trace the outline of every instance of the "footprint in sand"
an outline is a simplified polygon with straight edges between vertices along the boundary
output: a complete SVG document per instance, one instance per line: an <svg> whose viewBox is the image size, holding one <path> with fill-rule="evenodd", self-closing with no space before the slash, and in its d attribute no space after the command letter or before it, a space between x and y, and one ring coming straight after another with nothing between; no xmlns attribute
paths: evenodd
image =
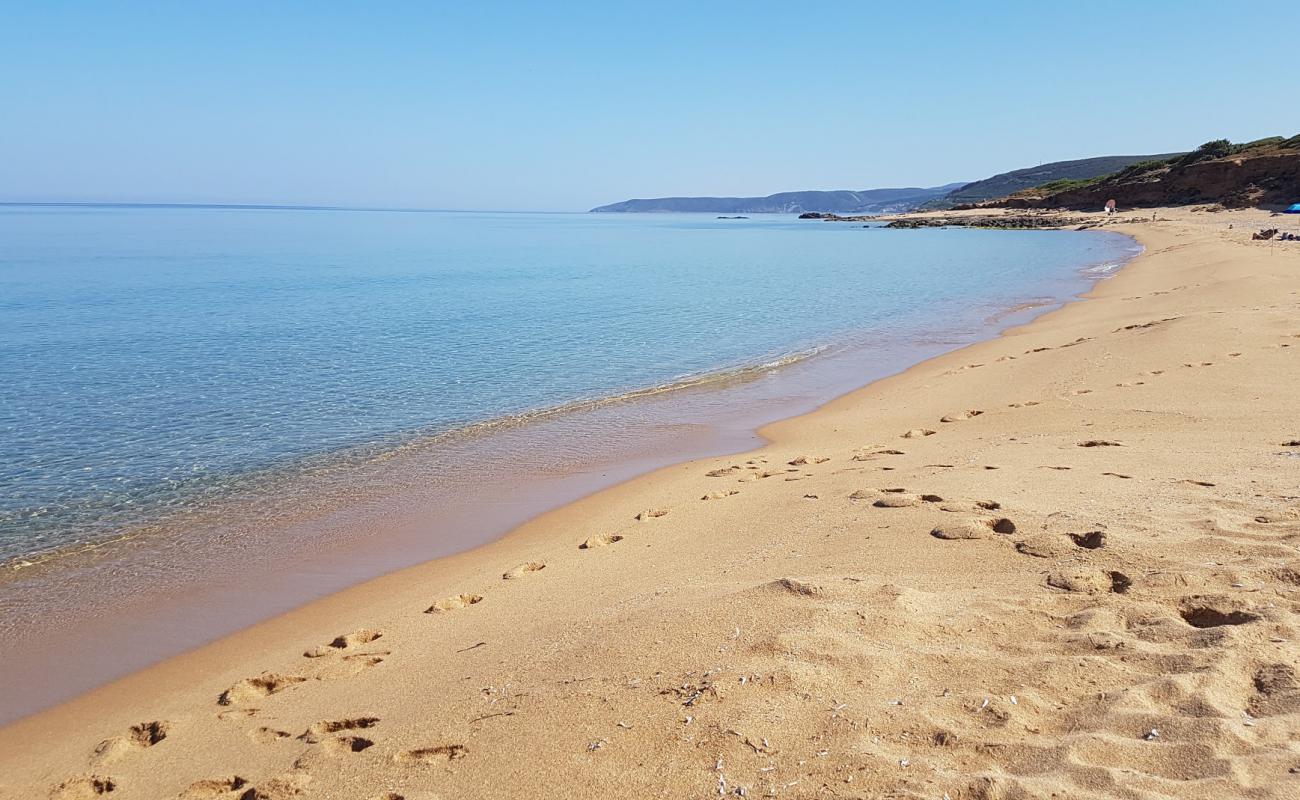
<svg viewBox="0 0 1300 800"><path fill-rule="evenodd" d="M705 473L707 477L723 477L728 476L742 469L741 467L734 465L723 468L716 469Z"/></svg>
<svg viewBox="0 0 1300 800"><path fill-rule="evenodd" d="M248 785L248 781L242 777L233 775L220 778L200 780L191 784L180 796L180 800L214 800L222 798L238 797L242 800L243 794L235 795Z"/></svg>
<svg viewBox="0 0 1300 800"><path fill-rule="evenodd" d="M978 539L989 538L993 533L1002 534L1014 534L1017 529L1015 525L1009 518L995 518L994 519L962 520L942 523L931 530L930 535L936 538L948 540Z"/></svg>
<svg viewBox="0 0 1300 800"><path fill-rule="evenodd" d="M1249 701L1248 710L1252 717L1259 718L1291 713L1300 708L1300 682L1297 678L1296 671L1290 664L1276 662L1263 665L1254 672L1252 680L1256 695Z"/></svg>
<svg viewBox="0 0 1300 800"><path fill-rule="evenodd" d="M327 751L333 754L359 753L373 746L374 741L360 736L338 736L326 740L321 744Z"/></svg>
<svg viewBox="0 0 1300 800"><path fill-rule="evenodd" d="M1093 440L1086 440L1077 443L1077 446L1085 448L1104 447L1112 447L1125 446L1121 442L1110 440L1105 440L1095 439Z"/></svg>
<svg viewBox="0 0 1300 800"><path fill-rule="evenodd" d="M309 744L316 744L322 742L330 735L342 732L360 730L372 728L380 722L380 718L367 716L345 719L320 721L309 726L305 732L299 735L298 739Z"/></svg>
<svg viewBox="0 0 1300 800"><path fill-rule="evenodd" d="M160 721L149 721L132 726L125 735L112 737L99 743L94 751L95 759L101 763L109 763L132 751L149 748L164 740L169 729L168 723Z"/></svg>
<svg viewBox="0 0 1300 800"><path fill-rule="evenodd" d="M304 652L304 656L308 658L317 658L327 656L365 644L371 643L383 636L383 632L366 629L362 629L351 633L338 636L327 644L318 647L312 650Z"/></svg>
<svg viewBox="0 0 1300 800"><path fill-rule="evenodd" d="M599 548L622 541L624 537L618 534L603 534L590 537L579 545L579 549L588 550Z"/></svg>
<svg viewBox="0 0 1300 800"><path fill-rule="evenodd" d="M860 489L853 492L848 498L852 500L865 500L874 499L881 494L901 494L906 493L907 489L899 487L893 487L889 488L884 488L876 490Z"/></svg>
<svg viewBox="0 0 1300 800"><path fill-rule="evenodd" d="M700 500L715 500L722 499L739 494L739 490L728 490L724 491L714 491L702 496Z"/></svg>
<svg viewBox="0 0 1300 800"><path fill-rule="evenodd" d="M868 452L860 452L853 455L850 459L855 462L862 462L875 460L877 456L884 455L905 455L905 452L897 449L879 449Z"/></svg>
<svg viewBox="0 0 1300 800"><path fill-rule="evenodd" d="M1015 543L1015 548L1018 553L1036 558L1053 559L1060 558L1067 555L1069 551L1067 546L1057 537L1043 534L1031 536Z"/></svg>
<svg viewBox="0 0 1300 800"><path fill-rule="evenodd" d="M238 796L239 800L289 800L303 796L305 788L311 783L312 777L303 773L297 773L286 776L274 778L258 784Z"/></svg>
<svg viewBox="0 0 1300 800"><path fill-rule="evenodd" d="M289 732L269 727L263 726L249 731L247 734L250 739L261 744L268 744L288 739L292 736Z"/></svg>
<svg viewBox="0 0 1300 800"><path fill-rule="evenodd" d="M1102 531L1092 531L1085 533L1069 533L1068 536L1074 543L1078 547L1086 549L1100 549L1106 546L1106 534Z"/></svg>
<svg viewBox="0 0 1300 800"><path fill-rule="evenodd" d="M455 611L477 604L485 599L481 594L465 593L438 600L423 612L433 614Z"/></svg>
<svg viewBox="0 0 1300 800"><path fill-rule="evenodd" d="M766 587L785 593L808 597L817 597L823 594L822 586L787 577L770 582Z"/></svg>
<svg viewBox="0 0 1300 800"><path fill-rule="evenodd" d="M1122 594L1127 592L1132 583L1131 579L1123 573L1115 571L1102 572L1088 571L1050 573L1046 579L1046 584L1050 587L1073 593L1095 594L1108 592Z"/></svg>
<svg viewBox="0 0 1300 800"><path fill-rule="evenodd" d="M1180 616L1191 626L1199 629L1241 625L1257 621L1263 618L1258 614L1240 607L1236 602L1226 598L1202 597L1193 597L1184 600L1179 609Z"/></svg>
<svg viewBox="0 0 1300 800"><path fill-rule="evenodd" d="M939 422L949 423L971 419L984 413L982 410L967 410L942 417Z"/></svg>
<svg viewBox="0 0 1300 800"><path fill-rule="evenodd" d="M347 655L343 656L339 661L330 663L313 677L322 680L329 680L353 677L365 670L383 663L386 656L390 655L390 651L374 651Z"/></svg>
<svg viewBox="0 0 1300 800"><path fill-rule="evenodd" d="M787 462L789 466L800 466L825 463L830 460L829 457L824 457L801 455Z"/></svg>
<svg viewBox="0 0 1300 800"><path fill-rule="evenodd" d="M907 439L920 438L933 435L937 432L930 429L916 428L908 431L901 435L901 438L909 438Z"/></svg>
<svg viewBox="0 0 1300 800"><path fill-rule="evenodd" d="M665 509L647 509L636 514L635 519L638 521L647 521L651 519L659 518L667 515L669 511Z"/></svg>
<svg viewBox="0 0 1300 800"><path fill-rule="evenodd" d="M908 494L886 494L873 501L872 506L879 508L901 508L915 506L919 505L921 501L917 496Z"/></svg>
<svg viewBox="0 0 1300 800"><path fill-rule="evenodd" d="M873 507L882 508L902 508L916 506L922 503L943 503L943 497L933 494L919 494L909 493L901 489L881 489L882 494L873 501ZM855 492L850 499L865 499L860 492Z"/></svg>
<svg viewBox="0 0 1300 800"><path fill-rule="evenodd" d="M220 694L217 703L224 706L246 704L280 692L296 684L304 682L307 678L295 675L283 675L275 673L265 673L257 677L243 679Z"/></svg>
<svg viewBox="0 0 1300 800"><path fill-rule="evenodd" d="M467 755L467 750L463 744L451 744L403 751L394 756L394 761L399 764L410 765L425 765L461 759Z"/></svg>
<svg viewBox="0 0 1300 800"><path fill-rule="evenodd" d="M543 570L546 566L544 562L536 561L530 561L518 565L502 574L502 580L515 580L536 572Z"/></svg>
<svg viewBox="0 0 1300 800"><path fill-rule="evenodd" d="M50 796L55 800L86 800L110 794L118 788L118 784L114 778L96 775L86 775L66 780L54 787Z"/></svg>

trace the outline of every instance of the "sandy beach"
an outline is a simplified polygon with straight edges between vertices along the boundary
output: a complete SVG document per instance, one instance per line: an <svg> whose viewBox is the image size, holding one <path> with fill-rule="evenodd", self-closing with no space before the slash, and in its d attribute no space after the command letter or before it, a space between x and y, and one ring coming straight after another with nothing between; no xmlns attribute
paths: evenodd
<svg viewBox="0 0 1300 800"><path fill-rule="evenodd" d="M1300 295L1300 244L1250 241L1250 232L1272 225L1266 211L1197 212L1184 208L1158 210L1157 221L1106 227L1135 236L1147 251L1086 297L995 339L937 358L763 431L770 444L749 454L670 466L539 517L492 544L368 582L156 666L0 730L0 798L358 798L362 800L547 797L1278 798L1300 796Z"/></svg>

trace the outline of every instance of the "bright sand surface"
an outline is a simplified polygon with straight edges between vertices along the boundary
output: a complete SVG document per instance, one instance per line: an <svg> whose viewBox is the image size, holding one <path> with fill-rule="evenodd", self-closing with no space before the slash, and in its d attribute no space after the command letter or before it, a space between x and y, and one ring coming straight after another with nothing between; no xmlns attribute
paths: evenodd
<svg viewBox="0 0 1300 800"><path fill-rule="evenodd" d="M1153 223L1114 226L1139 238L1148 251L1080 301L990 341L924 363L763 432L771 444L749 454L674 465L556 510L479 549L392 574L316 602L0 730L0 797L462 799L548 797L1259 798L1300 797L1300 245L1249 241L1250 230L1273 226L1263 211L1200 213L1175 208Z"/></svg>

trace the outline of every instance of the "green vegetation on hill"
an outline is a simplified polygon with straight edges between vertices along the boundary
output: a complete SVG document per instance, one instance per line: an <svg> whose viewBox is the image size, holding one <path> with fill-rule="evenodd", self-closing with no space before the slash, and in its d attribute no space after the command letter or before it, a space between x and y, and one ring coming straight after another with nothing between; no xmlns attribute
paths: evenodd
<svg viewBox="0 0 1300 800"><path fill-rule="evenodd" d="M1210 140L1191 152L1167 157L1137 161L1108 174L1082 179L1054 179L1012 194L1002 204L1014 207L1045 207L1094 208L1112 197L1122 206L1171 205L1212 202L1232 207L1289 203L1300 195L1300 140L1299 136L1274 136L1243 143L1234 143L1226 139Z"/></svg>
<svg viewBox="0 0 1300 800"><path fill-rule="evenodd" d="M1073 180L1065 179L1048 182L1034 188L1034 192L1049 194L1083 188L1104 182L1111 183L1123 183L1132 179L1172 167L1182 167L1210 160L1245 154L1250 154L1269 148L1300 148L1300 136L1291 137L1271 136L1245 143L1233 143L1226 139L1213 140L1203 144L1195 150L1181 155L1163 159L1153 159L1137 162L1113 173L1083 180Z"/></svg>
<svg viewBox="0 0 1300 800"><path fill-rule="evenodd" d="M1048 184L1058 184L1063 188L1082 185L1138 163L1161 161L1181 154L1108 156L1049 163L999 174L964 186L929 204L932 207L951 207L955 205L979 203Z"/></svg>

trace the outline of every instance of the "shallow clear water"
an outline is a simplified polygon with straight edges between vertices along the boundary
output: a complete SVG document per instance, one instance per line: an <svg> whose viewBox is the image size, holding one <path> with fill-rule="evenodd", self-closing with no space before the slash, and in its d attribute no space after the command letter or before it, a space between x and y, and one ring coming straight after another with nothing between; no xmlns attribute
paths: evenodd
<svg viewBox="0 0 1300 800"><path fill-rule="evenodd" d="M1118 263L1131 253L1128 238L1095 233L920 230L896 231L778 217L718 221L710 215L638 215L433 213L194 208L0 206L0 534L0 559L20 558L106 536L221 495L252 474L294 469L337 453L377 452L470 424L591 398L605 397L824 348L871 346L979 327L993 310L1027 299L1064 297L1086 286L1085 267Z"/></svg>

